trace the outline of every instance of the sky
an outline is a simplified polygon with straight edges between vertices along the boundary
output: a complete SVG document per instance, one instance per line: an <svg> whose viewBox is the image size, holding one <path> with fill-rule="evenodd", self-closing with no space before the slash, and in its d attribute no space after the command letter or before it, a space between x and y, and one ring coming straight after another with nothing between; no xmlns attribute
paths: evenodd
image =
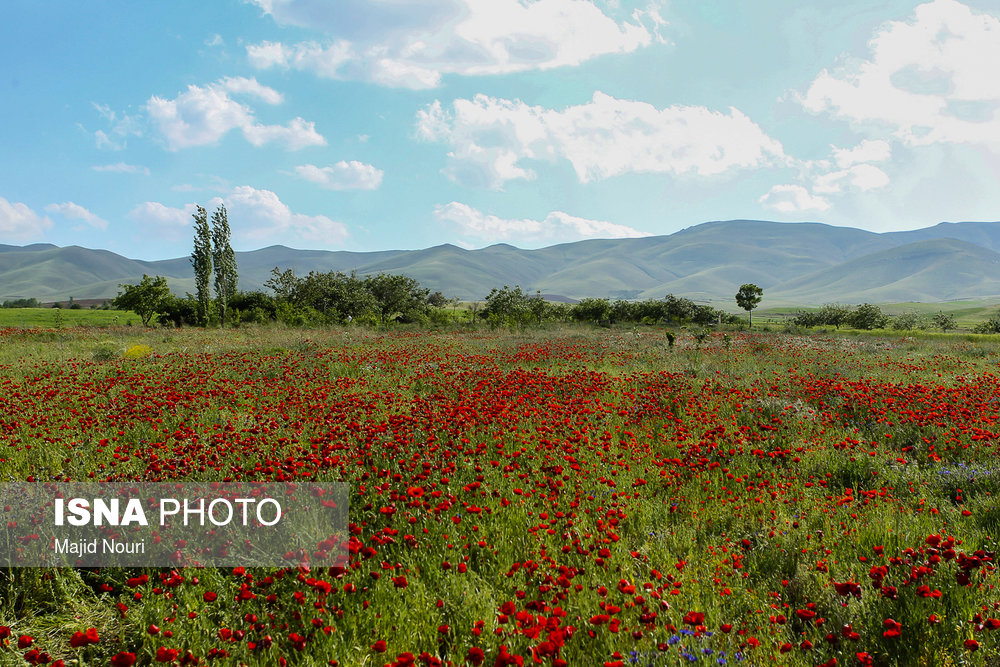
<svg viewBox="0 0 1000 667"><path fill-rule="evenodd" d="M941 221L1000 220L1000 9L994 0L637 0L173 0L169 2L5 0L0 46L0 244L46 243L102 248L136 259L176 258L191 253L193 207L226 205L236 251L272 246L357 251L422 248L445 243L474 248L505 242L527 249L583 239L667 234L710 220L814 221L881 232L927 227Z"/></svg>

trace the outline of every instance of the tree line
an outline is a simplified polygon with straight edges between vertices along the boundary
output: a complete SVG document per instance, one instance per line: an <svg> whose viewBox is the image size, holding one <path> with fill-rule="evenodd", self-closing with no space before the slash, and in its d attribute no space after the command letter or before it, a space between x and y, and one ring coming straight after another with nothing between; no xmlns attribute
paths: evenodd
<svg viewBox="0 0 1000 667"><path fill-rule="evenodd" d="M867 303L855 306L838 304L828 304L815 311L799 311L792 320L793 325L803 327L831 326L838 329L842 326L863 330L883 329L912 330L938 328L945 332L958 328L953 315L942 311L932 315L919 315L915 313L905 313L894 316L889 315L876 305Z"/></svg>
<svg viewBox="0 0 1000 667"><path fill-rule="evenodd" d="M519 327L547 322L583 322L599 324L634 323L639 324L694 324L704 326L719 324L739 324L737 316L669 293L664 299L649 299L641 301L612 300L604 298L586 298L574 304L551 302L545 300L539 292L529 296L520 286L513 287L505 286L491 291L480 309L473 303L473 318L483 320L492 327Z"/></svg>

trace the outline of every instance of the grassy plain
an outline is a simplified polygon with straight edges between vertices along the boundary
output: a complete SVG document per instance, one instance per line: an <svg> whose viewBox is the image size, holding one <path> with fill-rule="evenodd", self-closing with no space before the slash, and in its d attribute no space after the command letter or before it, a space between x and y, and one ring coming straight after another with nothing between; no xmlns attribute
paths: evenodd
<svg viewBox="0 0 1000 667"><path fill-rule="evenodd" d="M114 656L133 654L138 664L167 663L245 665L517 664L582 665L770 664L987 665L1000 653L1000 592L995 564L1000 492L1000 378L995 370L1000 346L993 337L717 332L701 342L684 330L670 346L663 329L392 332L346 329L151 330L121 327L0 331L0 472L7 481L193 481L309 479L351 485L351 566L343 571L13 569L0 573L0 627L11 631L0 650L0 664L22 664L32 649L69 665L109 665ZM101 640L81 646L72 637L91 628Z"/></svg>
<svg viewBox="0 0 1000 667"><path fill-rule="evenodd" d="M129 321L133 325L141 325L141 320L138 315L129 311L106 310L83 308L78 309L62 308L0 308L0 327L41 328L51 328L89 326L125 326Z"/></svg>

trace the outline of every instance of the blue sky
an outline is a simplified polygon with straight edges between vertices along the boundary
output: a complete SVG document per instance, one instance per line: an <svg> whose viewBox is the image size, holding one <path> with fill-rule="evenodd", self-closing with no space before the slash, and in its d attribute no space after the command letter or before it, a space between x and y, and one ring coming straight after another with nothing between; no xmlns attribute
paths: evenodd
<svg viewBox="0 0 1000 667"><path fill-rule="evenodd" d="M703 221L737 218L816 221L880 231L919 228L947 220L1000 220L1000 10L992 0L875 1L701 0L229 0L157 3L6 0L0 42L0 243L80 245L150 260L189 254L193 206L226 203L237 251L279 244L302 248L364 250L420 248L447 242L474 248L502 241L529 248L582 239L670 233Z"/></svg>

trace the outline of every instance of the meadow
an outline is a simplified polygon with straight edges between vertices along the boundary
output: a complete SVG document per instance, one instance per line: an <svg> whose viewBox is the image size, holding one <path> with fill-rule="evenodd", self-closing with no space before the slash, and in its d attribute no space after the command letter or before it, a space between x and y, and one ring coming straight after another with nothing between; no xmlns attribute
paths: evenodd
<svg viewBox="0 0 1000 667"><path fill-rule="evenodd" d="M0 327L33 328L49 328L103 326L107 327L141 325L139 316L129 311L109 310L82 308L77 309L65 308L0 308Z"/></svg>
<svg viewBox="0 0 1000 667"><path fill-rule="evenodd" d="M0 665L642 665L990 665L1000 657L1000 590L995 560L1000 522L1000 426L999 343L992 337L715 332L705 340L679 330L672 345L661 328L422 332L333 329L152 330L121 328L0 329L0 474L5 481L143 481L318 480L350 484L350 561L348 567L323 569L12 569L0 572Z"/></svg>

